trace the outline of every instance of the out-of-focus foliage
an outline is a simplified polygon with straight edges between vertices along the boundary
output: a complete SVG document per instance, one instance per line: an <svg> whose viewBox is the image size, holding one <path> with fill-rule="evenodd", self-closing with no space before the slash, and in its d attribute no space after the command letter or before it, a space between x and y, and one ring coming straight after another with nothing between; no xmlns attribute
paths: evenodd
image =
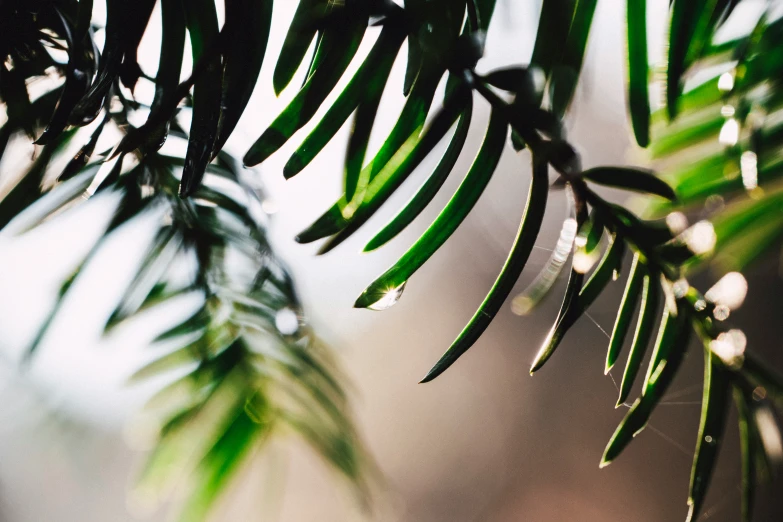
<svg viewBox="0 0 783 522"><path fill-rule="evenodd" d="M737 404L743 449L743 517L750 519L753 488L779 458L769 440L781 437L771 412L783 402L783 380L748 352L743 333L723 326L732 309L742 304L747 288L740 271L783 234L778 138L782 24L773 14L776 1L741 38L723 42L717 38L742 0L672 0L663 109L652 112L645 1L627 2L629 116L635 140L660 162L663 175L635 167L583 167L562 126L578 84L597 0L543 0L530 63L477 74L496 0L406 0L403 6L389 0L300 0L276 64L272 82L277 93L289 87L300 66L308 72L295 97L245 153L244 164L255 166L276 152L324 108L325 112L289 159L283 173L288 179L305 169L350 117L354 116L344 169L345 194L296 239L303 243L325 240L319 253L331 251L365 224L444 139L449 143L440 160L410 201L365 246L368 251L381 247L415 220L454 171L471 123L474 95L489 101L492 112L483 141L459 188L423 235L356 299L356 306L381 310L396 303L409 280L459 227L491 179L508 142L532 158L531 184L519 231L495 284L467 326L423 380L434 380L477 341L512 291L538 238L550 190L550 173L555 174L554 186L567 188L570 206L555 252L539 278L513 302L518 313L528 313L548 292L571 258L561 310L530 369L539 371L574 324L623 269L627 250L634 255L607 352L607 372L619 359L638 303L640 310L617 404L625 403L657 329L641 392L606 448L601 466L609 464L644 426L676 374L695 332L705 354L704 399L689 496L689 520L698 516L721 443L730 394ZM201 459L186 517L201 515L253 443L264 440L275 420L292 426L356 483L361 484L360 455L337 381L303 325L286 332L286 320L300 311L289 280L269 252L252 195L221 150L246 107L264 60L273 0L225 0L225 23L221 29L213 0L161 0L164 29L157 78L147 78L137 64L136 49L156 1L107 0L105 43L99 53L90 21L91 1L0 2L1 95L7 109L0 140L2 149L12 135L24 133L42 145L35 159L0 205L0 225L21 232L83 195L109 190L122 191L123 203L111 228L160 206L167 217L154 247L113 322L181 291L200 291L205 298L203 311L166 334L186 346L140 372L140 377L182 364L193 364L193 373L159 395L169 418L144 480L155 490L170 477L163 464ZM398 118L377 152L367 151L377 112L394 61L407 42L406 75L399 89L407 96ZM162 283L171 258L189 251L198 265L191 288L172 290ZM643 214L609 201L594 190L601 185L645 194ZM727 274L703 296L685 277L712 260ZM335 101L323 107L370 31L380 33ZM183 160L157 152L168 134L189 140ZM686 211L719 202L721 214L688 227ZM127 93L141 81L154 81L155 98L147 108ZM229 270L228 252L241 254L254 275L243 280ZM188 80L179 84L187 30L195 65ZM29 86L41 78L65 78L44 94L31 100ZM95 152L99 136L109 127L121 134L107 150ZM72 142L79 152L63 167L54 168L56 158L69 155ZM191 112L190 131L179 128L177 114ZM149 111L144 124L132 126L129 114ZM68 54L62 63L52 58L57 50ZM436 101L439 83L445 83L445 95Z"/></svg>
<svg viewBox="0 0 783 522"><path fill-rule="evenodd" d="M190 135L178 123L190 111L195 122L200 105L179 82L187 20L182 2L163 0L164 36L157 79L143 76L133 58L154 3L110 2L104 51L93 46L94 33L105 29L89 26L91 2L3 2L0 8L0 44L5 62L0 71L0 82L5 118L0 129L5 169L15 161L22 166L17 183L0 202L0 224L4 237L17 237L65 210L100 195L111 194L119 201L109 226L74 275L63 283L59 301L26 352L31 359L67 297L72 283L119 227L132 222L153 219L159 225L155 237L106 327L107 332L182 295L201 299L202 305L193 316L162 333L155 342L159 358L134 373L133 383L167 375L170 383L153 396L143 417L158 437L133 493L147 506L157 506L186 477L180 520L204 520L216 499L254 453L274 436L296 433L354 486L361 499L367 499L367 460L352 422L344 380L329 352L305 321L292 279L267 242L261 192L233 158L208 145L206 160L185 200L178 194L194 160L157 152L168 134L169 144L185 146ZM27 164L4 147L21 135L37 142L35 157ZM138 102L123 85L154 82L156 91L151 106ZM228 88L225 95L236 101L250 96ZM208 3L193 15L208 17L215 5ZM230 123L229 106L221 106L225 130ZM146 117L147 123L138 128L129 123ZM229 76L228 64L215 74ZM196 97L200 96L200 80L195 80Z"/></svg>

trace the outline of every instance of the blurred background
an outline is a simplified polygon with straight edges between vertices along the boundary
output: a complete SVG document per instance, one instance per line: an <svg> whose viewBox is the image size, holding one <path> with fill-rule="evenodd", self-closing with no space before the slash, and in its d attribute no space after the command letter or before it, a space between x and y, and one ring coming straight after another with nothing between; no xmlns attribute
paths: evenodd
<svg viewBox="0 0 783 522"><path fill-rule="evenodd" d="M410 281L399 304L382 313L352 309L353 300L370 281L389 266L425 229L456 187L453 179L414 225L377 253L358 254L364 240L399 207L422 178L415 175L359 234L325 257L314 256L317 247L296 245L292 237L321 214L341 192L343 158L348 125L304 173L284 182L281 171L296 139L256 170L269 198L264 207L274 212L269 231L276 249L292 268L314 327L336 352L350 379L358 423L378 467L377 504L372 514L357 509L348 490L298 440L277 440L253 458L214 513L213 520L344 521L626 521L655 522L685 519L688 480L700 409L702 360L698 349L692 350L680 375L647 428L614 464L599 471L599 459L625 408L613 409L618 394L614 375L603 375L606 346L623 286L616 282L575 326L549 364L532 379L527 371L559 308L559 286L532 316L516 317L506 305L481 340L455 366L431 384L416 384L467 322L494 281L513 239L529 183L528 155L508 148L493 181L464 225ZM0 522L67 521L95 522L167 519L164 513L148 513L126 495L143 452L132 429L134 415L161 382L128 387L125 380L150 357L145 345L189 304L180 301L168 311L102 339L100 320L118 290L112 288L148 236L143 224L123 232L91 267L91 275L49 332L34 363L20 365L19 354L51 307L61 279L99 234L111 208L110 200L45 224L20 240L0 242ZM598 6L582 80L567 128L587 167L603 164L642 164L646 157L629 140L624 91L624 0L602 0ZM783 368L780 257L768 256L746 274L750 287L747 302L729 320L746 332L750 348L779 369ZM269 52L255 95L227 149L240 155L294 95L292 88L275 98L270 75L296 2L276 2ZM540 7L536 2L499 0L480 69L528 62ZM739 520L739 461L736 422L732 417L702 520ZM545 264L556 242L565 213L565 193L554 192L540 241L518 286L521 291ZM397 63L379 114L380 128L390 128L400 107L403 63ZM757 521L783 521L780 480L759 491ZM648 1L652 58L661 60L667 0ZM478 145L489 108L477 99L476 123L457 169L466 170ZM156 14L141 47L154 75L160 19ZM707 289L715 274L703 274L694 284ZM751 2L742 4L750 21L754 15ZM96 2L96 17L102 17L104 2ZM376 148L383 136L378 131L372 135Z"/></svg>

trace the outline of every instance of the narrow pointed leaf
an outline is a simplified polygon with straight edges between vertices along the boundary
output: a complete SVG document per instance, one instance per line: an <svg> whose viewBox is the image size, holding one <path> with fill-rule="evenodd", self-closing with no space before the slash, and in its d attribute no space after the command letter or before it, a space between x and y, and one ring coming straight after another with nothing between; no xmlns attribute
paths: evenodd
<svg viewBox="0 0 783 522"><path fill-rule="evenodd" d="M562 340L564 335L575 323L584 311L579 304L579 294L583 287L584 275L573 268L573 257L572 266L567 284L565 293L557 319L536 355L530 369L531 375L540 369L552 356ZM582 201L577 199L574 194L575 213L577 229L585 224L588 218L586 204Z"/></svg>
<svg viewBox="0 0 783 522"><path fill-rule="evenodd" d="M393 238L409 225L424 209L433 199L453 169L466 141L472 117L473 103L470 97L468 104L461 114L454 133L447 149L437 166L430 176L401 211L365 245L364 251L368 252L378 248Z"/></svg>
<svg viewBox="0 0 783 522"><path fill-rule="evenodd" d="M360 195L364 198L359 205L349 202L343 210L344 214L351 215L347 226L326 242L318 252L324 254L340 244L352 234L368 220L427 156L448 131L459 116L462 109L467 105L470 94L465 90L460 90L450 98L422 135L421 139L417 140L418 131L414 132L409 139L390 160L376 178ZM362 178L367 179L368 174L364 174Z"/></svg>
<svg viewBox="0 0 783 522"><path fill-rule="evenodd" d="M415 85L405 104L395 125L380 149L369 163L363 168L368 172L360 176L366 176L370 183L375 178L410 139L413 134L420 131L425 120L433 99L436 87L441 74L423 76ZM349 221L344 216L344 211L349 202L343 197L331 207L314 223L306 229L298 234L296 240L301 243L309 243L336 233L344 229Z"/></svg>
<svg viewBox="0 0 783 522"><path fill-rule="evenodd" d="M577 0L576 6L570 26L568 36L560 63L553 69L552 82L552 110L558 117L562 118L571 102L577 85L585 55L586 48L597 0Z"/></svg>
<svg viewBox="0 0 783 522"><path fill-rule="evenodd" d="M625 250L625 244L623 238L616 235L612 236L611 243L604 254L598 265L582 288L579 294L579 306L583 311L588 309L617 273L621 264Z"/></svg>
<svg viewBox="0 0 783 522"><path fill-rule="evenodd" d="M220 130L214 146L215 152L221 149L235 128L250 99L257 81L265 55L271 24L273 0L227 0L226 5L226 26L228 34L224 53L223 88L222 92Z"/></svg>
<svg viewBox="0 0 783 522"><path fill-rule="evenodd" d="M45 144L51 142L52 138L64 130L67 124L71 112L90 86L93 62L85 57L83 45L83 39L76 40L75 30L59 10L55 9L60 21L63 36L68 46L69 59L61 94L54 112L43 134L36 140L35 144ZM84 7L80 1L79 5L80 15Z"/></svg>
<svg viewBox="0 0 783 522"><path fill-rule="evenodd" d="M729 371L711 350L705 350L705 364L704 387L700 425L690 482L688 522L695 521L700 514L722 441L726 418L728 413L729 381Z"/></svg>
<svg viewBox="0 0 783 522"><path fill-rule="evenodd" d="M533 172L526 205L516 238L504 266L490 291L473 317L447 351L428 373L421 382L429 382L446 370L479 339L501 307L516 283L524 268L538 236L546 207L548 191L548 164L544 161L534 159Z"/></svg>
<svg viewBox="0 0 783 522"><path fill-rule="evenodd" d="M278 96L290 82L301 63L316 34L317 28L316 21L320 14L320 5L325 4L324 0L300 0L290 27L287 32L273 75L273 86Z"/></svg>
<svg viewBox="0 0 783 522"><path fill-rule="evenodd" d="M401 42L400 32L395 28L384 28L369 54L356 73L337 99L332 103L324 116L286 163L283 173L286 178L292 177L306 167L334 136L363 99L376 97L381 95Z"/></svg>
<svg viewBox="0 0 783 522"><path fill-rule="evenodd" d="M261 163L290 139L293 135L313 117L323 102L335 86L353 58L360 44L367 25L355 21L337 34L329 33L329 41L322 44L329 47L328 55L324 59L324 64L315 71L291 102L252 145L244 157L244 165L251 166Z"/></svg>
<svg viewBox="0 0 783 522"><path fill-rule="evenodd" d="M153 10L158 0L137 0L133 5L134 16L125 20L123 44L123 60L119 70L120 79L125 86L133 91L138 80L142 74L137 57L139 45L144 34Z"/></svg>
<svg viewBox="0 0 783 522"><path fill-rule="evenodd" d="M667 309L659 331L659 336L656 347L656 352L666 352L666 358L661 360L653 377L645 386L642 396L633 404L613 435L604 453L600 467L605 467L615 459L637 434L645 428L652 412L666 392L682 362L690 335L690 330L685 310L681 308L679 314L673 317L669 315Z"/></svg>
<svg viewBox="0 0 783 522"><path fill-rule="evenodd" d="M640 264L637 270L643 270L644 276L642 285L641 306L636 329L621 382L617 406L624 404L628 397L641 365L658 317L658 307L660 290L657 283L645 266Z"/></svg>
<svg viewBox="0 0 783 522"><path fill-rule="evenodd" d="M363 225L413 172L445 135L456 120L469 99L469 91L462 89L448 99L419 139L419 129L415 130L404 145L396 153L363 192L361 201L358 205L354 202L348 202L342 210L344 215L349 215L346 226L326 242L319 251L320 254L326 253L341 243Z"/></svg>
<svg viewBox="0 0 783 522"><path fill-rule="evenodd" d="M345 198L350 204L358 194L360 198L369 183L369 175L362 178L361 173L372 130L380 103L388 74L384 70L381 75L376 78L376 82L371 82L366 97L359 105L356 111L353 128L347 145L344 182ZM392 63L390 60L387 72L391 67Z"/></svg>
<svg viewBox="0 0 783 522"><path fill-rule="evenodd" d="M88 91L75 106L70 115L69 124L82 126L91 122L98 116L109 91L120 72L124 55L130 49L136 46L151 15L155 2L151 0L142 0L138 2L129 3L122 0L107 0L106 5L107 20L105 32L105 40L103 50L100 55L99 66L97 73Z"/></svg>
<svg viewBox="0 0 783 522"><path fill-rule="evenodd" d="M507 135L507 126L504 116L493 110L484 141L475 160L465 178L447 205L428 229L410 249L388 270L365 289L353 306L360 308L366 308L379 300L391 289L398 288L436 252L458 227L476 203L490 179L500 159Z"/></svg>
<svg viewBox="0 0 783 522"><path fill-rule="evenodd" d="M699 45L698 38L704 35L699 33L699 21L707 9L716 0L674 0L672 10L670 32L666 90L667 108L670 119L674 118L678 113L677 102L682 89L683 82L682 78L690 64L689 56L692 52L691 48Z"/></svg>
<svg viewBox="0 0 783 522"><path fill-rule="evenodd" d="M219 125L222 76L220 56L216 54L206 57L207 49L216 44L218 37L218 22L215 4L210 0L192 0L184 3L187 26L191 39L193 62L197 64L202 57L208 60L205 71L195 82L193 96L193 112L186 156L179 193L181 197L188 197L194 193L201 184L207 165L211 159Z"/></svg>
<svg viewBox="0 0 783 522"><path fill-rule="evenodd" d="M644 278L644 270L640 269L639 255L637 253L634 257L625 290L616 319L610 339L607 355L605 373L608 373L614 365L621 351L638 301L640 296L639 292Z"/></svg>
<svg viewBox="0 0 783 522"><path fill-rule="evenodd" d="M406 70L403 85L403 95L407 97L410 93L415 82L423 65L422 54L418 37L415 35L409 35L407 42L407 59Z"/></svg>
<svg viewBox="0 0 783 522"><path fill-rule="evenodd" d="M578 0L543 0L531 62L542 69L547 78L551 75L552 68L561 60L566 43Z"/></svg>
<svg viewBox="0 0 783 522"><path fill-rule="evenodd" d="M650 124L650 110L649 89L648 85L649 75L647 40L647 0L627 0L627 10L628 80L628 102L633 131L637 144L642 147L648 147L650 140L649 130Z"/></svg>
<svg viewBox="0 0 783 522"><path fill-rule="evenodd" d="M615 167L598 167L585 171L583 174L584 178L599 184L623 189L636 191L644 193L657 195L670 200L676 199L676 195L673 189L664 181L659 178L651 171L637 168Z"/></svg>
<svg viewBox="0 0 783 522"><path fill-rule="evenodd" d="M251 417L248 411L252 407L240 401L237 405L232 417L222 433L202 459L191 478L195 483L193 488L185 503L185 507L181 516L182 520L201 520L214 506L220 496L235 477L246 457L260 438L268 434L270 428L266 420L256 414ZM267 407L256 405L261 401L257 398L253 402L252 408L254 412L264 411Z"/></svg>

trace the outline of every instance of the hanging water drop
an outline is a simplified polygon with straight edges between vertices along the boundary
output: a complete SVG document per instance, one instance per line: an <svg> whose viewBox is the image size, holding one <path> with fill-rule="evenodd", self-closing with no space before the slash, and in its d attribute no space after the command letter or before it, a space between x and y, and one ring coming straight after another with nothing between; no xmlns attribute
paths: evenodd
<svg viewBox="0 0 783 522"><path fill-rule="evenodd" d="M736 310L742 305L747 295L748 289L748 283L744 276L738 272L730 272L725 275L712 287L706 292L705 297L709 302L726 307L729 310Z"/></svg>
<svg viewBox="0 0 783 522"><path fill-rule="evenodd" d="M388 290L375 302L366 308L377 311L381 311L389 309L397 303L402 295L406 284L406 282L404 282L397 287Z"/></svg>
<svg viewBox="0 0 783 522"><path fill-rule="evenodd" d="M725 72L719 77L718 82L718 88L720 91L727 92L732 90L734 86L734 76L732 72Z"/></svg>
<svg viewBox="0 0 783 522"><path fill-rule="evenodd" d="M719 305L715 307L713 314L716 320L720 321L724 321L729 318L730 314L730 310L728 306L724 305Z"/></svg>
<svg viewBox="0 0 783 522"><path fill-rule="evenodd" d="M719 133L719 143L726 146L732 146L736 145L739 139L739 122L733 117L726 120Z"/></svg>

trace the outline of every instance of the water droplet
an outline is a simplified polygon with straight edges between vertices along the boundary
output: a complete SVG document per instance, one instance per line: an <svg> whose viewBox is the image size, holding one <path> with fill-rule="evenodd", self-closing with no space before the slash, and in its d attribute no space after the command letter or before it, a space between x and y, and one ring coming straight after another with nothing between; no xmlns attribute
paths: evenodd
<svg viewBox="0 0 783 522"><path fill-rule="evenodd" d="M118 96L113 96L110 101L110 105L109 110L112 113L116 113L120 112L124 109L124 105Z"/></svg>
<svg viewBox="0 0 783 522"><path fill-rule="evenodd" d="M617 281L619 279L620 275L620 273L618 269L614 269L612 275L612 279L613 281Z"/></svg>
<svg viewBox="0 0 783 522"><path fill-rule="evenodd" d="M292 310L288 308L283 308L278 311L275 316L275 326L282 335L294 335L299 329L299 319L296 313Z"/></svg>
<svg viewBox="0 0 783 522"><path fill-rule="evenodd" d="M741 368L744 362L744 354L747 343L746 335L740 330L736 329L732 329L727 332L722 333L715 339L710 342L710 350L716 355L729 367L735 370Z"/></svg>
<svg viewBox="0 0 783 522"><path fill-rule="evenodd" d="M389 309L397 303L402 295L405 288L406 282L397 287L387 290L379 300L366 308L377 311L381 311Z"/></svg>
<svg viewBox="0 0 783 522"><path fill-rule="evenodd" d="M698 299L694 304L694 309L699 312L705 310L707 305L706 301L702 299Z"/></svg>
<svg viewBox="0 0 783 522"><path fill-rule="evenodd" d="M717 240L717 236L713 226L709 221L700 221L682 233L682 238L691 251L697 255L704 255L710 253L714 248Z"/></svg>
<svg viewBox="0 0 783 522"><path fill-rule="evenodd" d="M720 91L727 92L732 90L734 86L734 74L731 72L725 72L719 77L718 84L718 88Z"/></svg>
<svg viewBox="0 0 783 522"><path fill-rule="evenodd" d="M720 212L725 206L725 201L723 197L717 194L713 194L708 197L705 201L705 210L709 213L713 213Z"/></svg>
<svg viewBox="0 0 783 522"><path fill-rule="evenodd" d="M727 117L733 117L735 113L735 109L734 106L730 105L727 104L722 107L720 112L722 116Z"/></svg>
<svg viewBox="0 0 783 522"><path fill-rule="evenodd" d="M767 393L766 389L762 386L758 386L753 390L752 395L753 400L757 402L761 401L766 398L767 394Z"/></svg>
<svg viewBox="0 0 783 522"><path fill-rule="evenodd" d="M734 118L730 118L725 121L720 131L719 138L719 143L726 146L733 146L737 144L739 137L739 122Z"/></svg>
<svg viewBox="0 0 783 522"><path fill-rule="evenodd" d="M140 194L141 198L145 199L152 196L156 193L156 190L154 186L149 184L144 184L139 187L140 189Z"/></svg>
<svg viewBox="0 0 783 522"><path fill-rule="evenodd" d="M709 436L711 435L707 435L704 437L704 441L708 444L712 444L714 441L713 437Z"/></svg>
<svg viewBox="0 0 783 522"><path fill-rule="evenodd" d="M598 249L588 252L583 249L580 249L575 252L573 260L573 269L577 272L583 274L587 273L594 265L599 258L599 254Z"/></svg>
<svg viewBox="0 0 783 522"><path fill-rule="evenodd" d="M689 282L685 279L681 279L677 281L672 285L672 290L674 294L675 298L681 298L685 296L690 288Z"/></svg>
<svg viewBox="0 0 783 522"><path fill-rule="evenodd" d="M688 220L684 213L677 211L669 213L666 217L666 223L668 227L673 234L677 235L681 233L687 228L688 224Z"/></svg>
<svg viewBox="0 0 783 522"><path fill-rule="evenodd" d="M738 272L730 272L725 275L712 287L706 292L705 297L709 302L726 307L729 310L736 310L742 305L747 295L748 289L748 283L744 276Z"/></svg>
<svg viewBox="0 0 783 522"><path fill-rule="evenodd" d="M743 185L746 190L750 191L758 187L758 179L757 156L753 151L745 151L741 156L740 162Z"/></svg>
<svg viewBox="0 0 783 522"><path fill-rule="evenodd" d="M716 320L720 321L724 321L729 318L730 314L730 308L724 305L719 305L715 307L713 314Z"/></svg>

